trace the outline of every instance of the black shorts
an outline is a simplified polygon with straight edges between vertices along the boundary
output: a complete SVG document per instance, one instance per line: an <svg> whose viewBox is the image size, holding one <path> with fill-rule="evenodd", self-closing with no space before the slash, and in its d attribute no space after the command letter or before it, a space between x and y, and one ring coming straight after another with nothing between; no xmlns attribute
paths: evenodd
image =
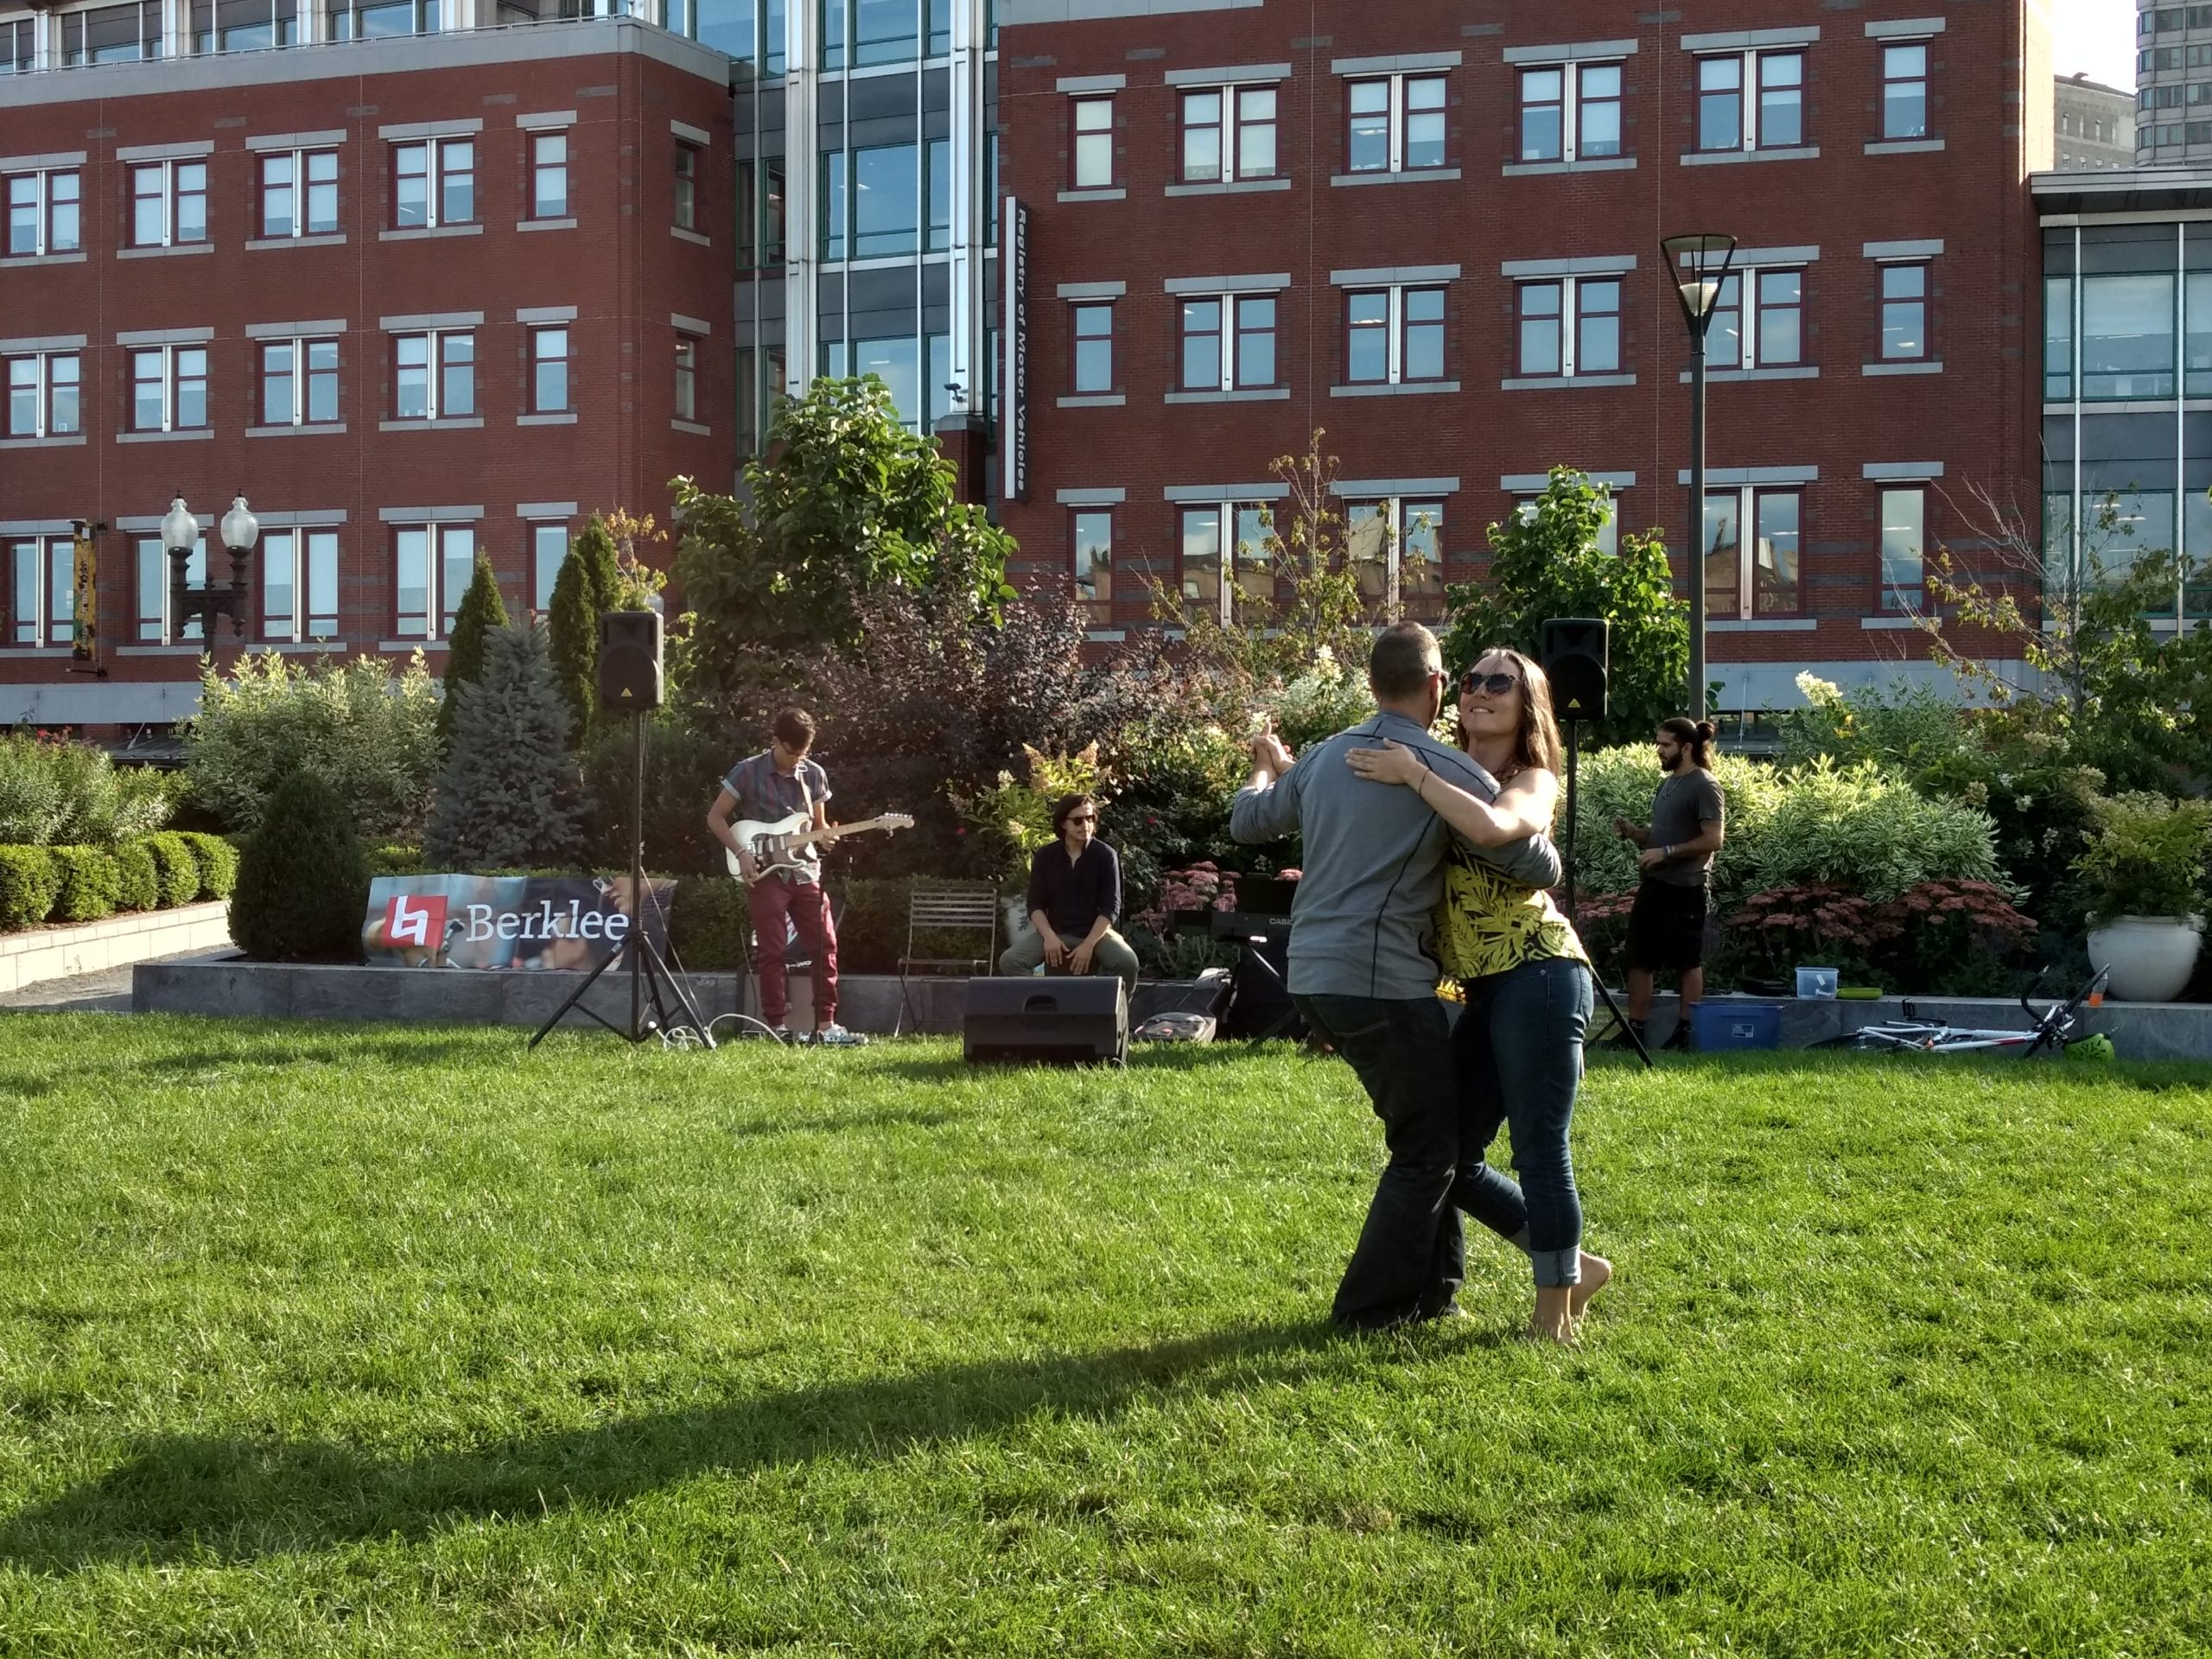
<svg viewBox="0 0 2212 1659"><path fill-rule="evenodd" d="M1640 884L1629 918L1627 945L1629 966L1648 970L1684 970L1701 966L1708 904L1705 885L1683 886L1648 880Z"/></svg>

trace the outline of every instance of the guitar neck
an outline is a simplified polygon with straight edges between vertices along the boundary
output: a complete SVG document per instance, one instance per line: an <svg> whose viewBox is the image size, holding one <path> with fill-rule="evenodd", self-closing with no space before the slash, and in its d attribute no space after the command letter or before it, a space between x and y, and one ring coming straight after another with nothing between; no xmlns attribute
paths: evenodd
<svg viewBox="0 0 2212 1659"><path fill-rule="evenodd" d="M879 817L854 823L835 825L799 832L791 838L791 845L795 846L831 841L844 836L883 827L887 820Z"/></svg>

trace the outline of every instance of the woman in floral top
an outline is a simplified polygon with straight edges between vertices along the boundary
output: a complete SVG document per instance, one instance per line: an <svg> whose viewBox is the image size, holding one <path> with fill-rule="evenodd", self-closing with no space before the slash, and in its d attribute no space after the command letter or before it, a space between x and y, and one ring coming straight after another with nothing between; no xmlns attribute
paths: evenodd
<svg viewBox="0 0 2212 1659"><path fill-rule="evenodd" d="M1443 967L1460 981L1465 1006L1452 1035L1460 1092L1460 1163L1451 1202L1530 1255L1536 1289L1532 1337L1571 1343L1587 1301L1611 1277L1611 1263L1580 1249L1581 1216L1567 1141L1593 995L1589 960L1573 927L1545 892L1514 884L1469 852L1550 832L1559 798L1560 738L1547 678L1535 661L1515 651L1491 650L1462 677L1459 710L1462 745L1503 786L1495 803L1486 803L1434 774L1410 747L1352 750L1347 760L1362 776L1413 787L1457 834L1435 930ZM1510 1125L1517 1184L1484 1160L1500 1125Z"/></svg>

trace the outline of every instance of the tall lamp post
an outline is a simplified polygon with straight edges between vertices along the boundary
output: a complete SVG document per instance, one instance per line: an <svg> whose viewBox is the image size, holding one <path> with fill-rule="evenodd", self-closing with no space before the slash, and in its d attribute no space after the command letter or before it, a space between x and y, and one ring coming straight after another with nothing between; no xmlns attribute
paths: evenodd
<svg viewBox="0 0 2212 1659"><path fill-rule="evenodd" d="M188 563L200 537L200 527L179 492L162 521L159 532L170 560L170 626L172 640L181 639L186 620L198 617L203 623L203 644L213 645L216 619L227 615L238 636L245 636L250 609L251 563L261 528L241 493L219 522L219 535L231 558L232 572L228 586L218 588L210 582L197 589L188 587Z"/></svg>
<svg viewBox="0 0 2212 1659"><path fill-rule="evenodd" d="M1706 341L1713 315L1738 245L1735 237L1716 233L1695 233L1665 238L1662 244L1666 269L1675 285L1690 336L1692 396L1689 527L1691 618L1690 627L1689 702L1692 719L1703 720L1707 714L1707 575L1703 524L1706 463Z"/></svg>

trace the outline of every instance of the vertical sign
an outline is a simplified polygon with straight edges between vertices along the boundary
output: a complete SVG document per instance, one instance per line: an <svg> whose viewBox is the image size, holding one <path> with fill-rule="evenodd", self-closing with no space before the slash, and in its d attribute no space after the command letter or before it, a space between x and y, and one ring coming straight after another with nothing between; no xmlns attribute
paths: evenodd
<svg viewBox="0 0 2212 1659"><path fill-rule="evenodd" d="M1002 292L1001 309L1001 335L1003 370L1001 449L1003 461L1002 499L1008 502L1025 500L1028 486L1027 282L1029 233L1027 207L1010 194L1003 201Z"/></svg>
<svg viewBox="0 0 2212 1659"><path fill-rule="evenodd" d="M73 583L72 657L75 662L91 662L95 659L97 645L97 603L96 557L92 530L82 526L73 538Z"/></svg>

